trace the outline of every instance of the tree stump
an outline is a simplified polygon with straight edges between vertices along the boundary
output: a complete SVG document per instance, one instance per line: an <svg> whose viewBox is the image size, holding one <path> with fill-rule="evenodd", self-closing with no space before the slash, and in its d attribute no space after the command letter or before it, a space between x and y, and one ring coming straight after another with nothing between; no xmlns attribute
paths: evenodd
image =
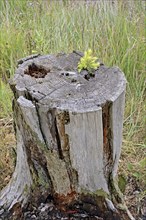
<svg viewBox="0 0 146 220"><path fill-rule="evenodd" d="M37 203L46 200L50 195L58 205L67 207L75 202L79 201L83 203L93 204L98 208L101 217L106 209L117 213L116 202L120 197L117 188L115 181L121 149L122 139L123 115L124 109L126 82L124 75L118 67L108 67L101 65L95 72L94 78L89 76L87 71L77 72L77 65L83 53L75 52L68 54L61 53L56 55L40 55L32 56L19 60L17 69L13 79L9 82L14 95L13 105L14 117L14 125L16 134L17 146L17 161L15 171L9 184L1 191L0 198L0 207L11 210L14 205L19 203L23 208L28 202Z"/></svg>

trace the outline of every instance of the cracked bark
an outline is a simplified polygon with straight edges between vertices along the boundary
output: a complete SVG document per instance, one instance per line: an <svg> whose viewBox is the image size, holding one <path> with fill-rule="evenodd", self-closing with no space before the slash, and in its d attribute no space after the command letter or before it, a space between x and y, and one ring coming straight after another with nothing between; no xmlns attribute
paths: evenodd
<svg viewBox="0 0 146 220"><path fill-rule="evenodd" d="M113 185L117 172L122 140L122 130L126 81L123 73L117 67L109 68L102 65L95 72L95 76L86 80L86 75L77 73L77 65L82 54L79 52L74 52L70 54L64 54L28 57L19 61L19 65L13 78L9 83L14 94L14 103L13 108L16 131L17 147L17 162L15 171L10 182L7 187L2 190L0 194L0 207L7 209L11 209L17 202L24 206L29 202L38 203L46 200L50 194L58 204L63 204L66 206L76 201L81 201L87 203L92 203L100 210L99 214L111 207L113 207L109 201L112 197L113 191Z"/></svg>

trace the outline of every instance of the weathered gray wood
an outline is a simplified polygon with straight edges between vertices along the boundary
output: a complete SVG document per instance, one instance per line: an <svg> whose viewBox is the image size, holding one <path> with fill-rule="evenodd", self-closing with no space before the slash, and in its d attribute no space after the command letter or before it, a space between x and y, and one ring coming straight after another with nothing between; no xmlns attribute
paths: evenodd
<svg viewBox="0 0 146 220"><path fill-rule="evenodd" d="M14 104L13 104L17 143L17 163L15 171L11 181L7 187L0 193L0 207L11 208L17 201L25 205L29 199L34 202L44 199L45 200L50 193L59 202L68 205L70 202L92 198L97 206L101 203L100 196L104 195L107 208L111 207L111 211L116 210L113 204L109 199L112 193L111 189L114 181L111 180L116 177L121 149L122 139L122 132L124 105L126 82L124 75L118 67L108 68L102 64L95 73L95 77L86 78L87 70L80 73L77 72L77 65L82 55L80 52L74 52L70 54L65 54L38 56L23 60L16 71L14 78L10 81L10 85L14 93Z"/></svg>
<svg viewBox="0 0 146 220"><path fill-rule="evenodd" d="M65 132L69 135L70 149L70 157L72 165L78 174L78 181L79 193L83 190L88 190L92 192L102 189L109 194L109 192L106 179L104 175L103 154L103 135L102 114L102 110L100 106L97 111L86 112L82 113L69 113L70 118L70 122L67 126L67 131Z"/></svg>
<svg viewBox="0 0 146 220"><path fill-rule="evenodd" d="M112 134L113 134L112 138L113 152L113 156L114 166L112 171L113 173L113 177L115 177L117 173L118 166L121 150L122 140L122 136L123 122L122 124L123 118L124 109L125 97L125 91L121 93L117 99L113 100L113 102L111 112L111 122Z"/></svg>
<svg viewBox="0 0 146 220"><path fill-rule="evenodd" d="M10 210L13 206L13 205L20 201L24 204L26 203L29 197L32 181L29 166L27 161L27 157L25 148L22 135L20 131L17 126L17 133L16 137L17 141L17 162L14 174L13 175L11 180L7 186L7 187L2 190L0 196L0 206L3 207L9 207Z"/></svg>

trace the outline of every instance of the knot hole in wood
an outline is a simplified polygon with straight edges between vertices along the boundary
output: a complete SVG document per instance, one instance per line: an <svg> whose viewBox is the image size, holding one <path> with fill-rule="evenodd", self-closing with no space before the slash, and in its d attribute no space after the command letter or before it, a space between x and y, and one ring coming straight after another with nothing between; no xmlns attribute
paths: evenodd
<svg viewBox="0 0 146 220"><path fill-rule="evenodd" d="M37 64L33 63L29 65L27 70L25 70L24 74L30 75L31 77L40 78L45 78L45 76L46 76L49 71L50 73L50 69L45 69L44 67L36 65Z"/></svg>

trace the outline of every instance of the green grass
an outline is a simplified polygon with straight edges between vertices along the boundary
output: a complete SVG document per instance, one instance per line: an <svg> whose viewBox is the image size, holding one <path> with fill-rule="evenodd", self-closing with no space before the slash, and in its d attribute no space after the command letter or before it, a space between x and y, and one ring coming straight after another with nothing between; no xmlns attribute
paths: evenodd
<svg viewBox="0 0 146 220"><path fill-rule="evenodd" d="M1 79L0 82L0 119L10 116L8 117L12 117L12 93L9 87L9 85L5 84Z"/></svg>
<svg viewBox="0 0 146 220"><path fill-rule="evenodd" d="M4 117L11 116L11 104L12 96L7 87L3 82L7 81L8 77L13 75L16 67L16 62L19 58L24 57L33 53L40 53L44 54L61 52L62 51L69 52L73 50L79 50L84 51L90 48L95 52L93 53L101 59L107 66L119 66L126 76L128 82L127 89L124 128L124 138L122 156L127 159L132 165L133 173L136 172L137 166L140 166L140 161L144 159L144 150L145 142L144 138L145 134L144 124L145 110L144 102L145 96L145 60L146 56L145 51L145 28L144 21L145 17L144 2L140 0L132 1L119 0L116 7L108 1L100 3L100 1L93 2L85 4L85 1L72 1L26 0L1 0L0 3L0 83L0 117ZM138 169L139 175L144 176L144 168ZM124 168L128 173L128 167L125 163Z"/></svg>

